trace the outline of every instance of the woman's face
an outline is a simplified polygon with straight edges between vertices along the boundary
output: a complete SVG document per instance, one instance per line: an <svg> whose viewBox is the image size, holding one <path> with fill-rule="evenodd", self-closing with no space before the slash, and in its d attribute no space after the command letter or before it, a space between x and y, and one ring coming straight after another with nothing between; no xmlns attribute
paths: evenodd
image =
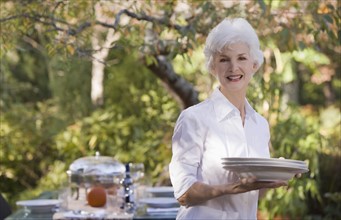
<svg viewBox="0 0 341 220"><path fill-rule="evenodd" d="M213 61L213 65L212 72L218 80L220 84L222 91L231 92L246 92L247 87L253 75L257 71L257 66L254 60L250 55L250 50L246 43L239 42L235 43L223 48L222 52L214 55Z"/></svg>

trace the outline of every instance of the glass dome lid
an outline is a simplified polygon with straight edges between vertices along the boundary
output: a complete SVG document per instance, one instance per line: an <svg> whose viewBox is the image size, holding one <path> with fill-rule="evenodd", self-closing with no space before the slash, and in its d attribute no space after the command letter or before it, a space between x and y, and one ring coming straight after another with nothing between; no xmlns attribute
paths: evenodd
<svg viewBox="0 0 341 220"><path fill-rule="evenodd" d="M112 157L106 156L100 156L99 152L96 152L96 155L94 156L83 157L76 160L70 165L69 170L72 174L91 175L121 175L125 173L125 168L124 164L121 163Z"/></svg>

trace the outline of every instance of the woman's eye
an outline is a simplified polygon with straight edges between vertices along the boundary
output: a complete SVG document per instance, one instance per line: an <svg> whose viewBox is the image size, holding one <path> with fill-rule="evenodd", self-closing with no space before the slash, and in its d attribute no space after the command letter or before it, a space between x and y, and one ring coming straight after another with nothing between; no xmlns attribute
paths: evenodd
<svg viewBox="0 0 341 220"><path fill-rule="evenodd" d="M239 60L247 60L247 58L245 57L239 57Z"/></svg>
<svg viewBox="0 0 341 220"><path fill-rule="evenodd" d="M230 59L222 58L221 57L220 62L228 62L229 60Z"/></svg>

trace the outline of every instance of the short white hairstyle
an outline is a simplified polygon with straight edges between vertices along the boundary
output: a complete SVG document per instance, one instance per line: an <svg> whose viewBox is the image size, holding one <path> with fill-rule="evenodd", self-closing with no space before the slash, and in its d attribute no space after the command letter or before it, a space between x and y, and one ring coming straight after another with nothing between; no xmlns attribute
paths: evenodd
<svg viewBox="0 0 341 220"><path fill-rule="evenodd" d="M206 66L211 73L212 67L213 55L217 53L221 53L224 47L228 46L233 43L242 42L247 44L250 49L250 55L255 61L259 69L262 64L264 59L262 51L260 49L260 45L258 37L255 31L251 25L245 19L241 18L227 19L227 18L222 21L214 28L210 32L206 40L206 44L204 50L206 61Z"/></svg>

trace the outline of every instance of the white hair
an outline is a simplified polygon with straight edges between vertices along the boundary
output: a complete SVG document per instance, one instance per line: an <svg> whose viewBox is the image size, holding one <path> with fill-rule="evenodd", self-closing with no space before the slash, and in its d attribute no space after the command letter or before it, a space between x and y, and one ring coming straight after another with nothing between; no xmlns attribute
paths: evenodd
<svg viewBox="0 0 341 220"><path fill-rule="evenodd" d="M214 28L210 32L206 40L206 44L204 49L204 53L206 58L206 66L211 73L212 67L213 55L218 52L220 53L224 47L237 42L241 42L245 43L249 46L250 50L250 55L255 61L259 68L262 64L264 59L262 51L260 49L260 45L258 37L255 31L249 23L245 19L241 18L236 18L234 19L225 19L221 22Z"/></svg>

